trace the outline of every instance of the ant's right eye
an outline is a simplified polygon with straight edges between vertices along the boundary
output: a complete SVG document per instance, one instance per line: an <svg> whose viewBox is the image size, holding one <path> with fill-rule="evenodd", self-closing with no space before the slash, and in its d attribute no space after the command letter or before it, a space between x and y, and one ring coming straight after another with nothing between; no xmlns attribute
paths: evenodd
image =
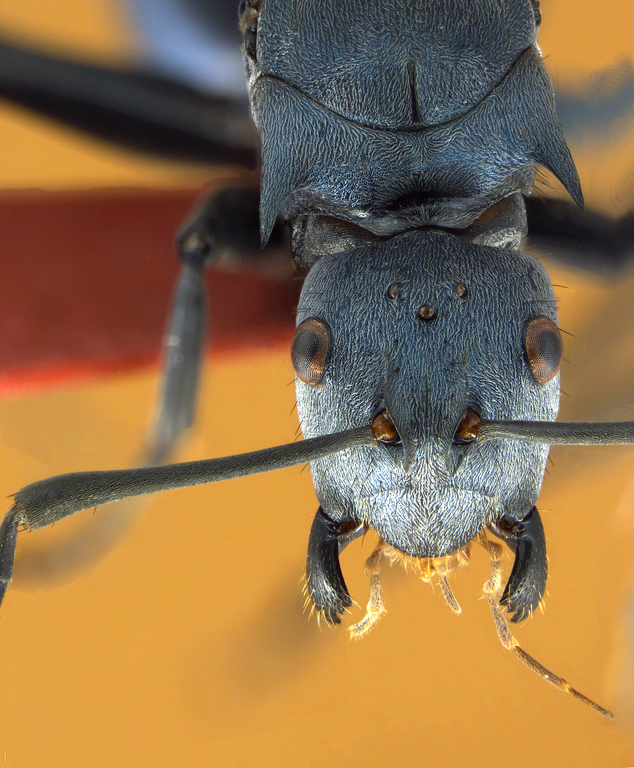
<svg viewBox="0 0 634 768"><path fill-rule="evenodd" d="M556 324L549 317L539 316L530 320L525 327L524 336L524 349L528 365L532 375L537 383L543 384L553 379L559 370L563 355L563 344L560 331Z"/></svg>
<svg viewBox="0 0 634 768"><path fill-rule="evenodd" d="M317 318L309 318L301 323L297 328L294 335L291 348L291 359L296 374L300 380L309 385L316 385L322 381L328 361L331 347L331 334L329 326L324 321Z"/></svg>

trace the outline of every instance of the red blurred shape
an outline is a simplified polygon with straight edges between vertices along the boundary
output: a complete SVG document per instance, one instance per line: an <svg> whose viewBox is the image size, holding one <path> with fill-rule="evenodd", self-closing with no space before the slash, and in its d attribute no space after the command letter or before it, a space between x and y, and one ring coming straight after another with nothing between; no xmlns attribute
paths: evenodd
<svg viewBox="0 0 634 768"><path fill-rule="evenodd" d="M49 193L37 191L0 192L0 248L2 271L0 286L0 394L9 394L62 382L68 382L152 363L158 358L168 304L178 267L172 238L198 196L198 192L127 190ZM299 289L297 284L211 270L209 276L212 352L279 344L292 334L292 320Z"/></svg>

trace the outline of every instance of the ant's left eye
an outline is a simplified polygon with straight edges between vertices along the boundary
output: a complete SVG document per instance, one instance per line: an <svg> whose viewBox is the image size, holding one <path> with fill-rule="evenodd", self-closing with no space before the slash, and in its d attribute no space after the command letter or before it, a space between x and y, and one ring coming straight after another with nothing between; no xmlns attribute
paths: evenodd
<svg viewBox="0 0 634 768"><path fill-rule="evenodd" d="M297 328L294 335L291 348L291 358L294 369L298 378L307 384L313 385L319 384L323 378L328 360L331 346L331 334L330 329L326 322L317 318L309 318L301 323Z"/></svg>
<svg viewBox="0 0 634 768"><path fill-rule="evenodd" d="M526 359L532 375L536 382L542 384L552 380L559 370L563 354L563 345L560 331L555 323L549 318L545 316L538 316L527 323L524 333L524 348Z"/></svg>

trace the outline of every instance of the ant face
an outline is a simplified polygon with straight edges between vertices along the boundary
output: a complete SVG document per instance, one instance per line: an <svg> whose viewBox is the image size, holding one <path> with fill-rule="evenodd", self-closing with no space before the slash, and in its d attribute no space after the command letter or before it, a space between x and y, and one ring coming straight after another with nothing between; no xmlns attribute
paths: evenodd
<svg viewBox="0 0 634 768"><path fill-rule="evenodd" d="M308 275L301 296L294 350L302 344L313 351L320 377L313 382L297 370L298 411L304 436L332 433L371 422L379 408L385 408L395 426L399 440L378 451L367 449L333 456L313 463L313 477L322 509L332 519L354 518L371 526L391 545L413 557L443 556L465 545L483 528L506 514L521 520L537 500L549 448L515 441L497 441L482 445L458 445L453 438L464 411L470 407L487 419L546 421L556 418L558 403L557 365L547 381L536 381L528 361L525 329L537 316L557 327L552 288L545 272L532 257L516 252L476 246L441 232L415 232L344 255L322 258ZM324 327L323 337L317 337L313 327Z"/></svg>

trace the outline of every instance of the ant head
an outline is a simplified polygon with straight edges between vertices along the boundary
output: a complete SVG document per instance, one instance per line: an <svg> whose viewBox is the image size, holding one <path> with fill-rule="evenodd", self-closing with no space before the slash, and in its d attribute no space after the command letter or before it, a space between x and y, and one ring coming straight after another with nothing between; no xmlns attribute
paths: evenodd
<svg viewBox="0 0 634 768"><path fill-rule="evenodd" d="M300 301L292 353L297 379L298 412L306 438L372 423L380 413L394 425L394 432L379 449L362 448L333 455L313 463L313 477L320 504L331 519L355 519L371 525L386 541L407 554L426 557L439 556L463 546L483 528L504 516L521 520L533 506L538 495L549 447L511 440L466 444L454 435L468 407L487 420L553 421L558 413L560 344L552 286L545 272L533 258L517 251L483 247L440 231L416 231L336 257L323 257L307 276Z"/></svg>

